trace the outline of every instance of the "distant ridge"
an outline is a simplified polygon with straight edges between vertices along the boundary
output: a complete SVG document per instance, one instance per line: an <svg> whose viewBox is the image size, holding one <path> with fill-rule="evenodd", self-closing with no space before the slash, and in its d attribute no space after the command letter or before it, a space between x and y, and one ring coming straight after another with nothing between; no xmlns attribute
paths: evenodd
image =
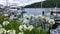
<svg viewBox="0 0 60 34"><path fill-rule="evenodd" d="M42 6L44 7L42 8L52 8L56 7L60 8L60 0L52 0L50 1L44 1ZM27 6L24 8L41 8L41 2L37 2L39 3L35 3Z"/></svg>

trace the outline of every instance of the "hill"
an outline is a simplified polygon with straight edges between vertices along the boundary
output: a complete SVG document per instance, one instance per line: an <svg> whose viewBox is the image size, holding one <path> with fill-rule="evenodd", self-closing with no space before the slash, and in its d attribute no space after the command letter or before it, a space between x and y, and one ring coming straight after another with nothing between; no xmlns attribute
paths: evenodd
<svg viewBox="0 0 60 34"><path fill-rule="evenodd" d="M60 8L60 0L47 0L43 2L42 5L43 8L52 8L56 7ZM41 2L37 2L39 3L35 3L27 6L24 8L41 8Z"/></svg>

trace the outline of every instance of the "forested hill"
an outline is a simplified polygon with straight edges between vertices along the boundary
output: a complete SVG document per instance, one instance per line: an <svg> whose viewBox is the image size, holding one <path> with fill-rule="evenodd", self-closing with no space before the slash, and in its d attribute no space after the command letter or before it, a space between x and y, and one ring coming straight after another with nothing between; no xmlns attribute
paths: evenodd
<svg viewBox="0 0 60 34"><path fill-rule="evenodd" d="M43 4L42 7L45 8L52 8L56 7L60 8L60 0L47 0L42 3ZM36 3L31 5L26 6L25 8L40 8L41 6L41 2Z"/></svg>

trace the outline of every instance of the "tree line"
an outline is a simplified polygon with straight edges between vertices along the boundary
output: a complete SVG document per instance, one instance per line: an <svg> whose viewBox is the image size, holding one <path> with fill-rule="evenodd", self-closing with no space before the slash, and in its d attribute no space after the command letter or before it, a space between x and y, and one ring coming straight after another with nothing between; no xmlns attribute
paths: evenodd
<svg viewBox="0 0 60 34"><path fill-rule="evenodd" d="M42 8L54 8L55 7L60 8L60 0L47 0L43 2L42 3ZM37 2L39 3L35 3L31 5L26 6L25 8L41 8L41 2Z"/></svg>

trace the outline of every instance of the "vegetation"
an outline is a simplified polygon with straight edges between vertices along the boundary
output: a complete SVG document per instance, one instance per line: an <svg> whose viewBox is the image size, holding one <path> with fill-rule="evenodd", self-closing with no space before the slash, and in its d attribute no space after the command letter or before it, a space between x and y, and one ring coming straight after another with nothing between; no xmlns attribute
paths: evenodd
<svg viewBox="0 0 60 34"><path fill-rule="evenodd" d="M19 34L49 34L45 31L45 29L38 29L38 28L34 28L30 31L29 30L23 30L22 32L19 30L19 26L21 26L21 24L17 22L9 22L9 20L8 20L10 18L0 15L0 33L3 33L3 34L18 34L19 33ZM27 28L23 24L24 28ZM7 18L6 20L5 18ZM5 23L3 24L3 23ZM15 31L17 31L15 32ZM5 24L5 25L4 24ZM20 33L19 32L20 32Z"/></svg>
<svg viewBox="0 0 60 34"><path fill-rule="evenodd" d="M23 16L25 17L21 18L20 18L17 16L11 15L9 18L9 14L5 13L7 14L0 14L0 33L3 34L49 34L50 29L52 29L52 25L55 24L55 20L53 19L51 19L45 16L41 15L36 16L32 15L27 15L27 14ZM47 24L49 25L46 25Z"/></svg>
<svg viewBox="0 0 60 34"><path fill-rule="evenodd" d="M45 8L51 8L58 7L59 9L60 5L60 0L47 0L42 3L43 4L42 7ZM31 5L26 6L25 8L41 8L41 2L36 3Z"/></svg>

